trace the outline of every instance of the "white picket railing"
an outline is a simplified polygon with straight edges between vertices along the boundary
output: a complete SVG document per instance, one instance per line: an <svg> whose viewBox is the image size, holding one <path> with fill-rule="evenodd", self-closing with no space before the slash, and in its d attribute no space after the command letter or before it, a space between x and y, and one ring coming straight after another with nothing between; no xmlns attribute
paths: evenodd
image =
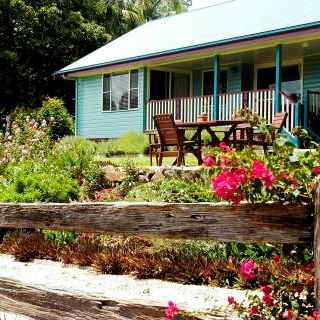
<svg viewBox="0 0 320 320"><path fill-rule="evenodd" d="M196 122L198 115L204 112L208 114L208 120L212 120L213 110L213 95L208 96L190 97L163 100L152 100L148 102L147 109L147 117L146 130L149 131L155 130L153 119L153 116L157 114L164 114L169 113L174 115L175 120L180 120L184 122ZM248 91L235 93L219 94L219 105L218 120L231 120L238 109L246 107L254 112L267 119L268 123L272 122L275 111L275 89L267 89L269 90ZM281 92L281 111L287 112L288 116L286 125L286 129L290 132L294 126L295 116L295 102L291 100L288 96Z"/></svg>
<svg viewBox="0 0 320 320"><path fill-rule="evenodd" d="M173 114L175 120L179 120L185 122L196 122L198 115L204 112L208 114L208 120L212 119L213 96L211 95L209 96L203 96L193 97L179 98L164 100L150 100L147 105L146 130L149 131L155 130L155 124L154 126L153 116L159 114Z"/></svg>
<svg viewBox="0 0 320 320"><path fill-rule="evenodd" d="M320 115L320 92L310 91L308 91L308 113L312 115L314 117L316 117Z"/></svg>

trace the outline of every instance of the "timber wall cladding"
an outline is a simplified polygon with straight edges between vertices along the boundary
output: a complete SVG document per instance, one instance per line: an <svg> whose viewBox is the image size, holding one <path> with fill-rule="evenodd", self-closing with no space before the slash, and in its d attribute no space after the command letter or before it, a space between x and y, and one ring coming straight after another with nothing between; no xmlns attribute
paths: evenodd
<svg viewBox="0 0 320 320"><path fill-rule="evenodd" d="M71 230L79 232L86 232L149 235L172 238L207 239L235 242L253 242L257 241L277 243L307 243L314 239L316 272L315 277L315 289L318 307L320 294L319 267L320 251L319 253L320 232L319 227L320 189L318 186L316 201L316 210L305 205L272 203L266 204L247 204L235 205L206 203L186 204L134 203L81 203L59 204L0 204L0 227L13 228L34 228L58 230ZM52 316L48 318L44 316L55 310L53 306L59 311L59 319L106 319L114 320L127 319L161 319L163 315L163 308L153 306L147 303L142 305L135 302L107 301L87 299L85 305L81 297L59 296L60 293L47 292L41 288L28 288L21 283L11 282L7 279L0 279L0 294L2 301L12 301L11 311L31 316L32 311L34 319L58 319ZM232 319L231 317L216 316L202 319ZM69 317L70 313L74 312L79 305L79 316ZM63 309L57 301L62 301ZM21 312L22 305L25 312ZM31 296L35 299L26 298Z"/></svg>

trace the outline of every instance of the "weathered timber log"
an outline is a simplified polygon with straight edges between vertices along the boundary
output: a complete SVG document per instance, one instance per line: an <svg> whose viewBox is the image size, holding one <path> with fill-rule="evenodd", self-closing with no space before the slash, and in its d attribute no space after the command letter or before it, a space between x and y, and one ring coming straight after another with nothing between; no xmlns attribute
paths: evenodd
<svg viewBox="0 0 320 320"><path fill-rule="evenodd" d="M314 252L315 272L315 287L316 307L319 311L320 309L320 180L318 180L317 185L315 191L315 217L314 238Z"/></svg>
<svg viewBox="0 0 320 320"><path fill-rule="evenodd" d="M42 287L32 286L28 286L23 283L4 278L0 278L0 310L18 314L38 320L87 320L160 320L164 320L164 307L155 305L152 301L142 300L129 301L112 299L105 299L88 295L67 292L55 290L49 290ZM183 320L220 320L224 319L233 320L239 319L234 315L227 316L224 312L217 312L215 311L210 314L194 316L183 316Z"/></svg>
<svg viewBox="0 0 320 320"><path fill-rule="evenodd" d="M233 205L217 203L176 204L146 203L135 203L117 202L115 203L80 203L58 204L0 204L0 227L17 228L37 228L57 230L70 230L80 232L108 232L120 234L133 234L158 236L170 238L209 239L230 242L253 242L257 241L279 243L303 243L312 241L314 223L307 206L298 204L249 204Z"/></svg>

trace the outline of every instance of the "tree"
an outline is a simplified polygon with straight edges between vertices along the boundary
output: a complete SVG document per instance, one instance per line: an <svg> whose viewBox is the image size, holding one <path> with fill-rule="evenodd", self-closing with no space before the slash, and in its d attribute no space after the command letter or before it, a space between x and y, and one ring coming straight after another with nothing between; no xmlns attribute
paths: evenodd
<svg viewBox="0 0 320 320"><path fill-rule="evenodd" d="M52 76L55 71L89 53L108 42L146 21L186 10L190 0L167 0L163 1L153 0L0 0L0 113L2 109L9 110L18 105L30 107L38 106L46 95L57 96L64 99L69 109L73 106L74 85L71 81L53 80Z"/></svg>

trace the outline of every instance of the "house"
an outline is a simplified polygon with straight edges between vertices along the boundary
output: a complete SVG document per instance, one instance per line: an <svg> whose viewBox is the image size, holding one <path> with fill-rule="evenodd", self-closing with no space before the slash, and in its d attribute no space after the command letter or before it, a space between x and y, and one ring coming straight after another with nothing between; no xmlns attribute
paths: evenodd
<svg viewBox="0 0 320 320"><path fill-rule="evenodd" d="M320 134L319 120L320 116L320 7L319 0L267 0L231 0L209 7L149 22L127 33L57 72L55 74L76 81L76 134L82 136L92 138L118 137L130 130L143 131L154 129L153 115L161 113L173 113L176 119L187 121L195 121L200 113L207 112L210 119L230 119L238 108L247 107L272 121L273 114L278 111L285 111L289 114L285 130L289 133L294 126L301 125Z"/></svg>

